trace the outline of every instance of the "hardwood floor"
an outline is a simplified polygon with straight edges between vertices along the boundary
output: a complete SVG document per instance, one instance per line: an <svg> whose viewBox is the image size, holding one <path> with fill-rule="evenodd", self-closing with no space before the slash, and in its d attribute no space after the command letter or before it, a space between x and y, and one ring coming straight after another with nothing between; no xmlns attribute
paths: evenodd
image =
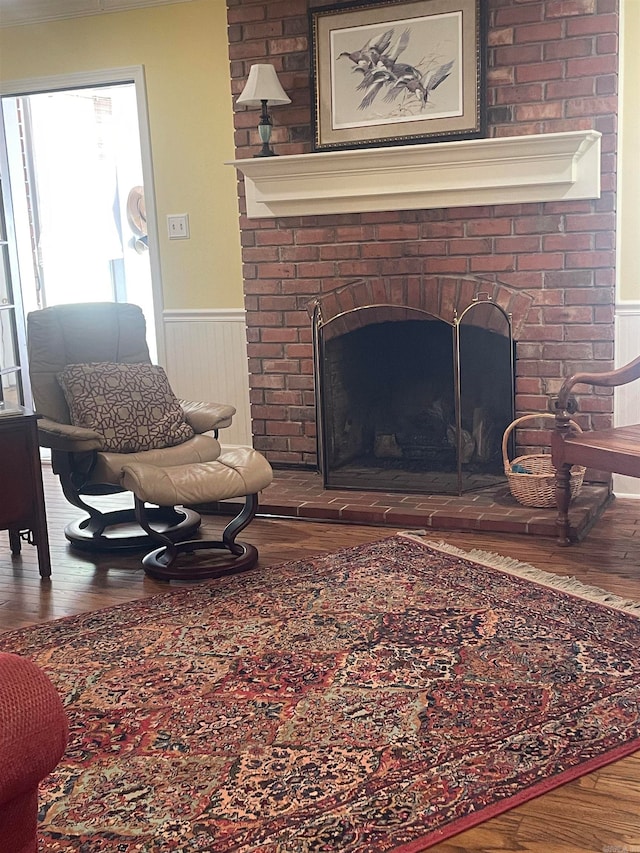
<svg viewBox="0 0 640 853"><path fill-rule="evenodd" d="M500 851L529 851L533 853L640 853L640 752L511 810L431 849L437 853L496 853ZM6 531L0 534L0 632L165 592L170 585L147 578L139 565L139 555L89 555L69 550L61 528L78 514L63 498L56 479L45 464L44 475L53 573L50 582L39 579L35 549L25 543L21 557L11 558ZM439 532L437 538L467 549L475 547L509 556L560 575L572 575L583 582L640 602L640 501L618 500L608 509L582 545L559 549L553 540L521 535ZM244 533L244 537L259 548L261 567L375 540L393 534L395 529L258 517ZM211 515L205 519L206 535L216 535L223 523Z"/></svg>

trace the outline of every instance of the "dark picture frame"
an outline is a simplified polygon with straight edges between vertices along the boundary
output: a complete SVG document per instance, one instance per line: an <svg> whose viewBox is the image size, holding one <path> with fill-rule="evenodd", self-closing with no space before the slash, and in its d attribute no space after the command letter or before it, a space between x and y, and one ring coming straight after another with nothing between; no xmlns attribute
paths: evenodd
<svg viewBox="0 0 640 853"><path fill-rule="evenodd" d="M477 138L485 135L485 63L486 39L482 0L371 0L318 8L310 10L312 90L314 99L313 118L313 146L316 151Z"/></svg>

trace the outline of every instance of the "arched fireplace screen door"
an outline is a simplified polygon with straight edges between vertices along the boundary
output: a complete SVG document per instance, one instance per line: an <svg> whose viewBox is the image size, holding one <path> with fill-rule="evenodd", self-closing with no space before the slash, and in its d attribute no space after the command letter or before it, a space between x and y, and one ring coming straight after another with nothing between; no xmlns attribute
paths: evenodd
<svg viewBox="0 0 640 853"><path fill-rule="evenodd" d="M318 458L326 488L390 491L459 495L504 481L501 447L503 433L514 417L515 350L510 315L489 299L477 298L450 323L419 309L382 305L357 308L323 322L320 306L316 304L313 319L316 407L318 430Z"/></svg>

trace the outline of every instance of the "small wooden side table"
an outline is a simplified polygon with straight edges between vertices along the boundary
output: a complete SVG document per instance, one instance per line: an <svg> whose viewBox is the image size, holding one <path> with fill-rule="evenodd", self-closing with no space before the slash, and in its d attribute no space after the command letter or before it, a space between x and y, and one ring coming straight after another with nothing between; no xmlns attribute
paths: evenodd
<svg viewBox="0 0 640 853"><path fill-rule="evenodd" d="M9 538L12 554L17 555L21 550L21 533L30 533L37 550L40 577L46 578L51 576L50 557L37 429L37 415L19 406L0 402L0 530L9 530Z"/></svg>

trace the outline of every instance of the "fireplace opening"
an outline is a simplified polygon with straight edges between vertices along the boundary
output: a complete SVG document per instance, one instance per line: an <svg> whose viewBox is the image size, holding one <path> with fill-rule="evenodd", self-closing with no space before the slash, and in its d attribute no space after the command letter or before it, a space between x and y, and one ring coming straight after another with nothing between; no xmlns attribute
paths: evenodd
<svg viewBox="0 0 640 853"><path fill-rule="evenodd" d="M319 455L326 488L458 494L503 482L502 437L514 414L514 348L509 319L497 305L482 303L465 312L454 325L425 313L410 311L409 318L370 323L340 334L323 334L327 329L320 329L317 349L319 430Z"/></svg>

